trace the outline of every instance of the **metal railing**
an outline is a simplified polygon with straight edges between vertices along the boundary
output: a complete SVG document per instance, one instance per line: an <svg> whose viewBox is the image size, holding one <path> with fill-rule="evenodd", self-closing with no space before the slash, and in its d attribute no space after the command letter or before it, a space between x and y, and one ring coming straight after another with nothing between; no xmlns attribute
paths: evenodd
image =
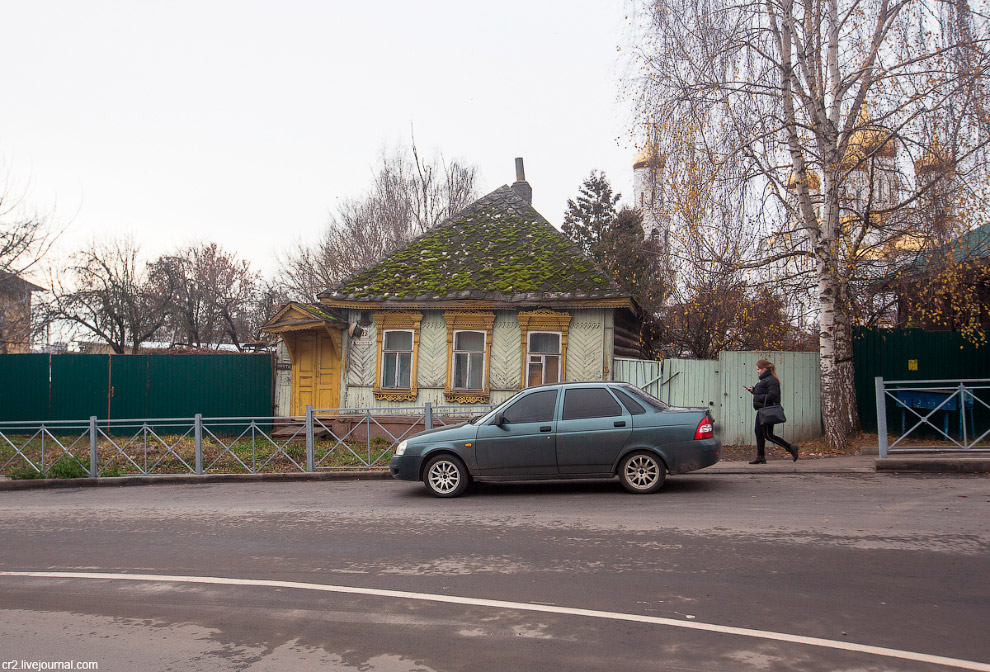
<svg viewBox="0 0 990 672"><path fill-rule="evenodd" d="M976 429L973 409L990 410L990 405L975 393L990 390L990 380L984 379L908 381L886 381L881 377L875 377L879 457L885 458L891 453L930 452L990 452L990 445L978 445L990 436L990 426L984 432ZM940 445L900 445L913 434L919 437L921 429L933 431L947 442ZM890 443L887 407L890 400L901 410L901 432L897 439ZM958 440L950 429L950 413L958 411ZM913 424L908 429L906 421L909 413ZM941 417L941 427L932 421Z"/></svg>
<svg viewBox="0 0 990 672"><path fill-rule="evenodd" d="M16 472L18 477L85 476L96 478L129 474L284 473L332 470L385 468L398 443L416 433L491 410L489 405L435 407L428 403L419 408L314 409L308 405L305 416L243 418L205 418L198 414L192 418L168 418L125 420L101 420L94 416L85 421L0 422L0 474Z"/></svg>

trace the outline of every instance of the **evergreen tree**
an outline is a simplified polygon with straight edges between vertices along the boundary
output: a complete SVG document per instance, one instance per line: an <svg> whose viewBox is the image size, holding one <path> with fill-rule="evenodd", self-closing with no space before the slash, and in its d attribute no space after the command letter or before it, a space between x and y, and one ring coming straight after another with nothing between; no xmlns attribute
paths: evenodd
<svg viewBox="0 0 990 672"><path fill-rule="evenodd" d="M600 245L603 237L611 227L616 217L616 206L622 194L614 193L604 172L593 170L581 186L577 200L569 199L562 226L563 233L575 243L582 251L604 267L606 266L604 252Z"/></svg>
<svg viewBox="0 0 990 672"><path fill-rule="evenodd" d="M641 344L647 357L658 353L662 338L662 329L656 318L664 303L669 273L665 273L657 245L645 237L642 214L634 208L623 208L617 214L616 207L621 196L613 191L604 173L593 171L581 186L577 200L569 200L562 230L583 252L594 260L607 274L609 278L632 295L642 308Z"/></svg>

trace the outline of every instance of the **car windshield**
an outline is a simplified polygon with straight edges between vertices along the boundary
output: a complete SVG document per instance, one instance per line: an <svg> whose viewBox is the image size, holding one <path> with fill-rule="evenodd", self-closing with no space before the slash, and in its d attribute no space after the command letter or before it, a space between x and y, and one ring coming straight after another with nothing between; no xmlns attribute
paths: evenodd
<svg viewBox="0 0 990 672"><path fill-rule="evenodd" d="M661 411L669 409L669 406L655 397L635 386L626 384L622 386L621 389L629 393L639 400L645 403L655 410Z"/></svg>

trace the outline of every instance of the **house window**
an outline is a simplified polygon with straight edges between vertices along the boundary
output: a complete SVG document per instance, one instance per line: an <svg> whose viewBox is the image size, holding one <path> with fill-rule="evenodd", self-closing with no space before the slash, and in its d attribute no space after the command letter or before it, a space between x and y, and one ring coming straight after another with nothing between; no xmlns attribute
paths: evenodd
<svg viewBox="0 0 990 672"><path fill-rule="evenodd" d="M490 400L489 379L489 372L495 314L489 311L446 311L443 316L447 326L447 379L444 392L446 400L457 403L486 403Z"/></svg>
<svg viewBox="0 0 990 672"><path fill-rule="evenodd" d="M413 332L409 330L388 330L383 333L382 366L382 372L381 389L411 389L412 356L413 352Z"/></svg>
<svg viewBox="0 0 990 672"><path fill-rule="evenodd" d="M557 312L547 308L517 313L517 318L520 323L522 356L521 387L527 387L544 383L559 382L566 380L566 367L568 335L571 314L564 312Z"/></svg>
<svg viewBox="0 0 990 672"><path fill-rule="evenodd" d="M529 341L527 351L528 362L527 373L527 386L560 382L561 344L561 334L557 332L530 332L528 336Z"/></svg>
<svg viewBox="0 0 990 672"><path fill-rule="evenodd" d="M455 331L452 356L452 390L484 390L485 367L486 333L482 331Z"/></svg>
<svg viewBox="0 0 990 672"><path fill-rule="evenodd" d="M417 382L417 356L422 318L422 314L417 312L389 312L383 311L373 313L373 319L376 326L378 360L375 386L373 390L374 397L379 400L390 401L415 401L418 395Z"/></svg>

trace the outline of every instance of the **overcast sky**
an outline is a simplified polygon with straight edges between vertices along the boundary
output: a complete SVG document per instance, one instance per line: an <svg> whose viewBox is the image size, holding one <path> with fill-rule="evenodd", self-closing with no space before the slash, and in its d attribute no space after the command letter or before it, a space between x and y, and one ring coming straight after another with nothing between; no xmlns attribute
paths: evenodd
<svg viewBox="0 0 990 672"><path fill-rule="evenodd" d="M514 180L514 157L523 156L537 210L559 227L566 204L592 169L605 170L615 188L631 201L633 145L628 104L619 100L620 51L627 25L622 0L468 2L464 1L370 2L213 0L123 1L0 0L0 164L9 181L36 208L54 211L56 221L69 227L60 244L64 250L82 246L92 238L131 234L150 258L186 243L215 240L269 275L275 270L274 252L318 235L339 198L357 197L368 189L382 149L408 142L412 126L420 152L472 163L481 171L481 195Z"/></svg>

